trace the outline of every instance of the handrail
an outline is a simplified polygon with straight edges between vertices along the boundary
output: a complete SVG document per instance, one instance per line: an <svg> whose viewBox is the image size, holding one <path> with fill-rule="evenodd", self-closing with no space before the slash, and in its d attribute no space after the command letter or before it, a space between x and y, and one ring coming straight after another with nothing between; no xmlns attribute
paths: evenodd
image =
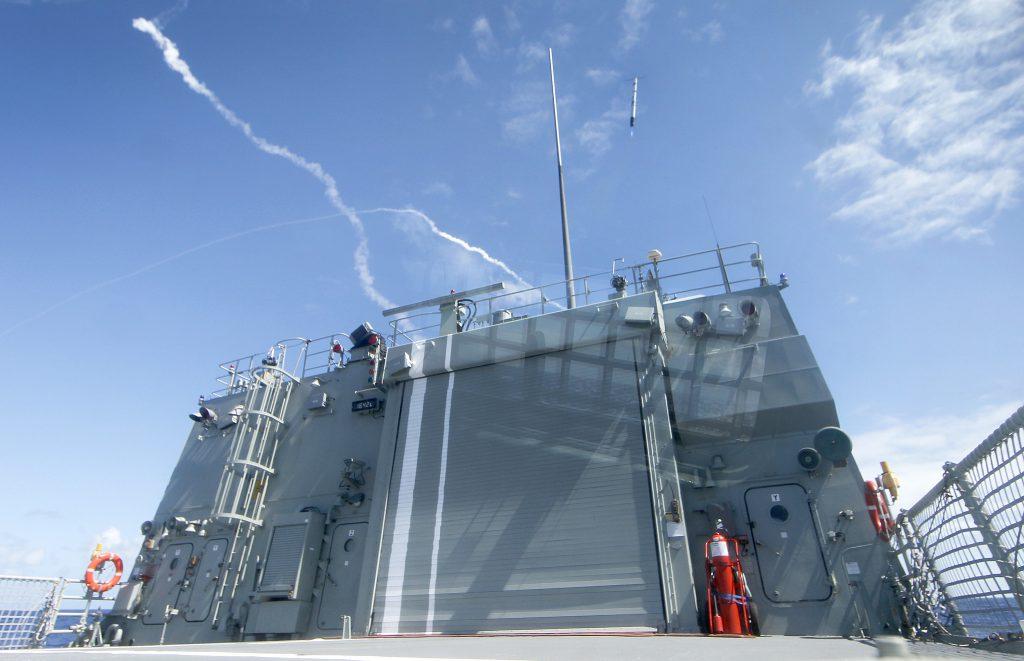
<svg viewBox="0 0 1024 661"><path fill-rule="evenodd" d="M591 297L609 294L616 290L611 284L594 288L590 284L596 279L615 275L627 277L626 287L635 293L656 290L666 301L687 293L720 289L731 293L733 285L757 282L763 287L768 284L759 242L743 242L666 258L661 258L609 270L510 291L503 291L494 295L474 300L478 311L472 327L483 327L496 323L492 318L495 312L507 312L513 316L522 313L532 316L549 312L554 308L564 310L567 304L566 294L548 296L547 290L554 288L556 292L563 292L567 283L572 283L573 290L577 291L576 300L589 304ZM390 321L392 343L396 343L400 334L410 342L440 330L440 323L409 326L415 320L427 317L440 319L440 311L410 313ZM721 281L665 292L663 282L713 271L721 273ZM714 263L678 271L672 269L686 260L692 260L711 255L716 257ZM727 269L748 264L755 269L754 277L730 278ZM740 248L751 249L751 254L743 259L725 259L722 254Z"/></svg>
<svg viewBox="0 0 1024 661"><path fill-rule="evenodd" d="M48 637L54 634L72 634L87 635L91 630L87 628L96 625L104 612L103 605L115 601L115 594L124 584L119 584L110 592L99 594L86 590L84 579L70 579L59 577L38 577L7 574L0 576L0 586L5 606L5 612L12 616L0 629L0 649L8 650L15 649L37 648L46 645ZM57 628L58 618L74 618L75 624ZM76 588L84 588L80 594ZM78 602L74 607L68 604Z"/></svg>
<svg viewBox="0 0 1024 661"><path fill-rule="evenodd" d="M224 373L215 379L224 387L210 393L210 397L221 397L239 392L252 385L253 380L260 370L273 366L264 365L262 361L269 355L273 356L286 376L297 381L311 374L319 374L344 364L347 350L342 348L340 355L333 349L340 339L351 341L350 333L337 331L326 335L314 338L296 337L279 340L271 344L267 351L257 352L219 363L218 368ZM289 349L298 350L298 355L290 355Z"/></svg>
<svg viewBox="0 0 1024 661"><path fill-rule="evenodd" d="M664 301L674 300L683 295L716 290L732 291L732 286L751 283L768 284L759 242L742 242L626 266L614 262L609 270L577 276L571 279L577 302L588 304L607 297L616 291L609 280L612 275L626 278L626 290L636 294L655 290ZM339 337L351 341L351 335L340 331L316 338L296 337L285 338L272 343L267 351L253 353L219 363L221 374L215 379L222 387L210 393L210 397L221 397L241 392L252 387L263 360L269 353L291 379L300 380L310 375L324 373L345 364L347 351L343 348L340 355L333 349ZM471 328L482 328L500 322L494 314L505 313L512 317L533 316L567 308L565 279L515 290L502 290L493 295L473 300L477 307L477 315ZM388 346L396 346L400 340L411 342L440 334L440 311L412 311L388 322L392 330L383 337ZM684 285L685 279L715 271L721 272L720 282L697 282L692 286ZM731 278L727 270L749 264L756 271L751 277ZM716 258L713 263L680 269L674 267L712 254ZM725 259L724 255L742 248L750 250L749 257ZM680 288L668 290L669 283Z"/></svg>
<svg viewBox="0 0 1024 661"><path fill-rule="evenodd" d="M1024 563L1020 553L1024 548L1024 496L1015 477L1024 472L1024 407L1021 407L959 462L945 464L943 477L922 499L900 514L898 532L891 542L904 568L914 567L916 572L905 572L902 581L919 602L925 621L917 624L926 631L934 622L941 631L978 638L1019 632L1019 621L1024 619Z"/></svg>

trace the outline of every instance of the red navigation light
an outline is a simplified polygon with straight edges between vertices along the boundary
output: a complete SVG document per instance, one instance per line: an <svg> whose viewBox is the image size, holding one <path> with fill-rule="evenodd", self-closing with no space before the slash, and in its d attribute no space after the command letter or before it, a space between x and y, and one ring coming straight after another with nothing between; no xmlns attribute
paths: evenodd
<svg viewBox="0 0 1024 661"><path fill-rule="evenodd" d="M379 335L375 334L371 334L367 342L371 345L375 345L377 344L379 339Z"/></svg>
<svg viewBox="0 0 1024 661"><path fill-rule="evenodd" d="M339 354L343 353L343 349L340 343L336 342L332 345L332 351Z"/></svg>

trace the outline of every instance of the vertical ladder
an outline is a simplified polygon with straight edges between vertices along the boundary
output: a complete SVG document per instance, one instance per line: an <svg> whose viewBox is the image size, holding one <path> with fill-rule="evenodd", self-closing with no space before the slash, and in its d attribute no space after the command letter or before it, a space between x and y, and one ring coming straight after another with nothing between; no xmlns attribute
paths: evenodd
<svg viewBox="0 0 1024 661"><path fill-rule="evenodd" d="M275 473L274 465L281 433L285 425L284 417L293 388L299 379L269 361L253 369L244 405L234 432L231 445L214 500L212 519L236 526L224 563L224 568L218 588L211 626L216 629L221 621L221 613L226 603L230 604L246 571L256 531L263 525L264 505L270 479Z"/></svg>

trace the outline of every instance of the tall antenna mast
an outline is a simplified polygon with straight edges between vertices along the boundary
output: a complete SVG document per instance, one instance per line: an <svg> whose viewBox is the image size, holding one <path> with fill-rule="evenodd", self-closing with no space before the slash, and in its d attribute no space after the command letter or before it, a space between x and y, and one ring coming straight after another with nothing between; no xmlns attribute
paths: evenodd
<svg viewBox="0 0 1024 661"><path fill-rule="evenodd" d="M567 308L571 309L575 307L575 298L573 268L567 214L566 199L564 183L562 154L561 152L556 91L552 49L549 48L549 61L553 110L560 202L565 273L566 283L566 292Z"/></svg>

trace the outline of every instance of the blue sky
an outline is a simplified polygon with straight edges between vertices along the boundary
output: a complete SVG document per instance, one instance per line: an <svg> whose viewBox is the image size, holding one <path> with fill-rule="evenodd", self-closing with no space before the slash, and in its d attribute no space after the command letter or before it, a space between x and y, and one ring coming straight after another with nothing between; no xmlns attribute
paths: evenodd
<svg viewBox="0 0 1024 661"><path fill-rule="evenodd" d="M666 1L429 3L239 2L0 2L0 181L1 335L9 374L3 385L6 419L0 572L77 573L97 539L132 555L140 522L152 514L190 425L186 416L199 394L212 390L217 363L294 335L315 336L382 319L353 265L360 238L343 215L250 233L259 227L336 214L322 182L287 160L261 151L168 67L155 41L131 25L138 16L153 19L206 89L258 134L329 173L348 209L414 208L536 283L560 279L561 246L545 55L555 49L576 272L606 271L614 257L637 262L655 246L670 256L713 244L700 197L706 196L722 243L759 240L772 274L785 270L793 284L785 294L798 325L810 339L867 474L881 457L892 459L916 494L933 484L942 461L959 458L1022 402L1021 195L1024 185L1024 9L1016 2L671 3ZM481 259L430 233L410 214L361 214L374 291L399 304L508 277ZM632 76L641 75L638 130L630 137L626 119Z"/></svg>

